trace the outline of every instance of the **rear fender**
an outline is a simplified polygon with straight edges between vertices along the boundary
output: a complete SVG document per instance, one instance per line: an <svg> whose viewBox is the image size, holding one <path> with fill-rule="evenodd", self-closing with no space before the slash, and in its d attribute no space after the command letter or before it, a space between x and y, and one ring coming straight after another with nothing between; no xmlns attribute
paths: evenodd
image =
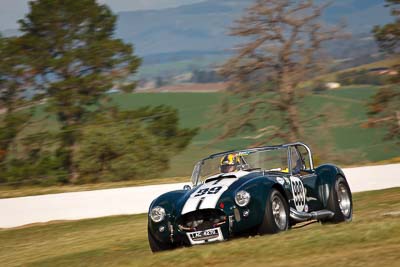
<svg viewBox="0 0 400 267"><path fill-rule="evenodd" d="M336 177L339 175L346 179L344 172L340 168L335 165L331 164L325 164L316 168L315 171L317 175L316 190L318 192L318 196L324 209L326 209L328 205L328 200L331 193L334 188L335 183L336 181Z"/></svg>

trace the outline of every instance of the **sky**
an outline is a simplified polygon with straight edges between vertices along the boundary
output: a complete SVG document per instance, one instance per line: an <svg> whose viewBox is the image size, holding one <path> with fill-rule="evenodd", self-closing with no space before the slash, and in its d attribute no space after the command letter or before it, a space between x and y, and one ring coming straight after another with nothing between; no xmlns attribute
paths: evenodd
<svg viewBox="0 0 400 267"><path fill-rule="evenodd" d="M137 10L144 9L160 9L170 7L174 7L179 6L184 4L188 4L205 1L203 0L97 0L101 3L104 3L111 7L114 12L127 11ZM0 31L11 29L17 29L18 27L17 20L23 18L28 11L28 0L0 0Z"/></svg>

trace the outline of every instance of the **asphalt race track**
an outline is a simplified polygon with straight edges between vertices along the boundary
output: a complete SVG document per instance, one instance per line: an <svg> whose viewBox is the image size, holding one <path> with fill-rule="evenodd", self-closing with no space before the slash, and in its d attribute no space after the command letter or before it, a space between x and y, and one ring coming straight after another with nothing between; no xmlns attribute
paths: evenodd
<svg viewBox="0 0 400 267"><path fill-rule="evenodd" d="M152 200L163 193L173 190L182 189L185 183L157 185L111 189L70 193L55 194L36 196L4 199L0 199L0 228L7 228L16 227L28 224L58 220L72 220L101 217L105 216L146 213ZM391 165L372 166L344 169L347 178L350 186L353 192L369 191L394 187L400 187L400 164L389 164Z"/></svg>

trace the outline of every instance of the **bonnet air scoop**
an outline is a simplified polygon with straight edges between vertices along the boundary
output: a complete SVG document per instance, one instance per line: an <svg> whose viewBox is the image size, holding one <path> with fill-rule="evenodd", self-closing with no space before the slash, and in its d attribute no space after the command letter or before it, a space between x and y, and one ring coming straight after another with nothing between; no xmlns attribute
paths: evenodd
<svg viewBox="0 0 400 267"><path fill-rule="evenodd" d="M233 172L227 173L221 173L214 176L212 176L205 180L205 183L207 183L211 181L227 179L232 178L237 179L245 176L249 174L251 172L247 171L240 170L240 171Z"/></svg>
<svg viewBox="0 0 400 267"><path fill-rule="evenodd" d="M226 175L218 175L220 176L210 178L205 181L205 183L208 183L213 181L225 179L230 178L238 178L237 176L230 174Z"/></svg>

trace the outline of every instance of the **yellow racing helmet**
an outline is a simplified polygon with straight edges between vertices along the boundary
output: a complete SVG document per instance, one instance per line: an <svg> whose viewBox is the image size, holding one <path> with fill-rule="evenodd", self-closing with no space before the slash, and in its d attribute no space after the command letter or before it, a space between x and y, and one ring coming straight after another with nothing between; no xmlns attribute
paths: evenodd
<svg viewBox="0 0 400 267"><path fill-rule="evenodd" d="M235 154L227 154L221 158L220 165L220 169L221 173L227 173L237 171L241 168L239 168L240 164L240 157Z"/></svg>

